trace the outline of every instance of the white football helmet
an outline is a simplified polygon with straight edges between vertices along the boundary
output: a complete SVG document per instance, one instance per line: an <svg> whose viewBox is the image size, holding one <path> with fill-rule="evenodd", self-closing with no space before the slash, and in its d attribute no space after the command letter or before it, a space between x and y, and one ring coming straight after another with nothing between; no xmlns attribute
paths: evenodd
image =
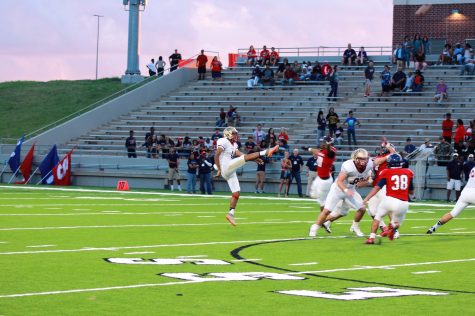
<svg viewBox="0 0 475 316"><path fill-rule="evenodd" d="M226 127L223 132L224 137L228 139L229 140L234 140L236 138L238 131L233 127Z"/></svg>
<svg viewBox="0 0 475 316"><path fill-rule="evenodd" d="M351 155L351 157L355 164L357 168L361 169L365 168L367 164L369 159L369 156L368 151L362 148L357 148Z"/></svg>

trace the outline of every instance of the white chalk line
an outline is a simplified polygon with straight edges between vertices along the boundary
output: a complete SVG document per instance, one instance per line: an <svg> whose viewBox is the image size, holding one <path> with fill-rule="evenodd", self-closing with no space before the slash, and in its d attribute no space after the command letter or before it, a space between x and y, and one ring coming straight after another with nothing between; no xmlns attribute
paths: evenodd
<svg viewBox="0 0 475 316"><path fill-rule="evenodd" d="M419 275L422 274L428 274L439 273L442 271L431 270L433 271L427 271L411 272L411 274Z"/></svg>
<svg viewBox="0 0 475 316"><path fill-rule="evenodd" d="M189 259L196 258L205 258L209 256L207 255L190 255L188 256L179 256L176 258L180 259L184 259L191 258Z"/></svg>
<svg viewBox="0 0 475 316"><path fill-rule="evenodd" d="M317 262L308 262L306 263L299 263L287 264L290 266L303 266L312 265L316 265L319 263Z"/></svg>
<svg viewBox="0 0 475 316"><path fill-rule="evenodd" d="M150 251L144 251L142 252L130 252L124 253L124 255L128 255L143 254L152 254L156 252Z"/></svg>
<svg viewBox="0 0 475 316"><path fill-rule="evenodd" d="M56 247L56 245L31 245L29 246L25 246L28 248L43 248L52 247Z"/></svg>

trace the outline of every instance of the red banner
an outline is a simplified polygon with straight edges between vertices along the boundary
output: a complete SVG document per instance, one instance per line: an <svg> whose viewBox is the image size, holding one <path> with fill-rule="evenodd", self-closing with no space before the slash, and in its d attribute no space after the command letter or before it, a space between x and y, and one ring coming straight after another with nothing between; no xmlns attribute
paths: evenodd
<svg viewBox="0 0 475 316"><path fill-rule="evenodd" d="M72 165L71 157L73 150L72 150L53 168L52 172L54 179L54 184L57 185L62 185L66 186L71 185L71 163Z"/></svg>

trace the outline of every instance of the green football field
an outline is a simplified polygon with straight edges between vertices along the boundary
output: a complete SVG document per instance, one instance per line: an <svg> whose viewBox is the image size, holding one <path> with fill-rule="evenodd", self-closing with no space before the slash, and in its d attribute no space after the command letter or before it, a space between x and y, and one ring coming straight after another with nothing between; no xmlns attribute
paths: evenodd
<svg viewBox="0 0 475 316"><path fill-rule="evenodd" d="M225 221L229 200L227 195L205 196L167 193L162 191L122 192L92 189L39 187L24 188L0 186L0 315L308 315L475 315L475 210L469 206L458 218L439 228L434 235L425 235L426 230L454 205L437 202L412 204L401 229L401 238L393 241L386 239L375 245L364 245L365 238L351 236L349 229L354 212L334 223L331 236L322 230L317 238L307 238L308 230L318 212L318 205L310 199L279 199L268 195L242 196L236 211L238 225L235 229ZM361 226L365 233L369 233L370 219L366 214Z"/></svg>

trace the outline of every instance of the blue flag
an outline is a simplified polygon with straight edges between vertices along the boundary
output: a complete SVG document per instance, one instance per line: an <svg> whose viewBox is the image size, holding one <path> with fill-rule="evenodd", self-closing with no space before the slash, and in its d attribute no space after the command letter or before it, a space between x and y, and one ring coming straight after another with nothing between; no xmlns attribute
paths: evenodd
<svg viewBox="0 0 475 316"><path fill-rule="evenodd" d="M53 168L58 164L59 160L59 158L57 152L57 148L55 144L50 151L45 157L39 166L40 172L41 172L42 182L44 184L52 184L53 182L54 176L53 178L52 172Z"/></svg>
<svg viewBox="0 0 475 316"><path fill-rule="evenodd" d="M9 159L8 162L9 165L12 171L12 172L16 172L20 166L21 162L21 160L20 156L22 143L24 142L24 136L22 136L22 138L18 141L14 150L11 154Z"/></svg>

